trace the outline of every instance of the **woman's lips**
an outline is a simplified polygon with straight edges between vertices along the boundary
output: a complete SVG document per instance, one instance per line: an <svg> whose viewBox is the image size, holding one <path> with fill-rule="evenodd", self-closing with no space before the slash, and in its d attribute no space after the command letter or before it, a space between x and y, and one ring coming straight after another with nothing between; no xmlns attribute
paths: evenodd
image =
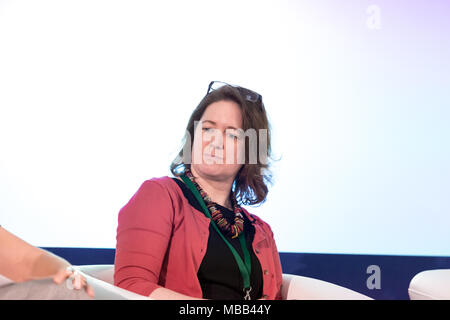
<svg viewBox="0 0 450 320"><path fill-rule="evenodd" d="M205 154L204 156L208 158L219 160L223 160L223 159L222 157L218 157L214 155Z"/></svg>

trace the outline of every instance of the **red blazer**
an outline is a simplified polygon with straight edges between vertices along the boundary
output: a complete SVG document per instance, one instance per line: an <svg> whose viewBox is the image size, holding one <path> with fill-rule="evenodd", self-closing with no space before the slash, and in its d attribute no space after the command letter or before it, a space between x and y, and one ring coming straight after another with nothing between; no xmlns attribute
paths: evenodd
<svg viewBox="0 0 450 320"><path fill-rule="evenodd" d="M114 281L115 285L148 297L157 287L163 287L193 297L202 298L202 292L197 273L207 248L210 220L201 212L191 206L178 185L172 178L166 176L145 181L125 206L120 210L118 220ZM253 243L253 249L261 265L263 276L263 297L270 300L281 299L282 270L279 256L271 229L267 223L244 209L245 213L255 227L255 233Z"/></svg>

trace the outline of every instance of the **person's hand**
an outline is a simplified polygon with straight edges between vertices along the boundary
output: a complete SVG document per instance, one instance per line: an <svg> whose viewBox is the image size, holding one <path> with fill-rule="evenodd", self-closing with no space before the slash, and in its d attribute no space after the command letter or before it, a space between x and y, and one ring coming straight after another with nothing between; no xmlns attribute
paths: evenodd
<svg viewBox="0 0 450 320"><path fill-rule="evenodd" d="M92 287L88 285L86 279L75 269L71 266L60 269L53 277L53 281L58 284L60 284L65 281L69 289L81 290L85 290L90 297L94 297L94 291Z"/></svg>

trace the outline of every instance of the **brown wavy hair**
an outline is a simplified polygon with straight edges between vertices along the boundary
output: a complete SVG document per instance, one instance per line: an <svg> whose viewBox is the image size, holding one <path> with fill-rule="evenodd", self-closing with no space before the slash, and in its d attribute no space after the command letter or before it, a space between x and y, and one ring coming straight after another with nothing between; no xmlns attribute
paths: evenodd
<svg viewBox="0 0 450 320"><path fill-rule="evenodd" d="M192 141L186 141L194 137L194 127L195 121L199 121L207 107L211 104L218 101L234 101L240 106L242 115L244 133L247 129L254 128L258 134L260 129L267 129L267 146L265 154L260 154L260 136L256 133L257 141L257 163L253 164L249 164L249 146L247 135L245 138L245 162L236 175L232 188L237 201L241 205L251 205L262 204L266 199L268 192L267 183L272 184L272 174L269 168L270 166L269 159L273 160L271 148L271 130L264 105L261 98L258 102L251 102L243 98L238 89L232 86L224 86L216 90L212 91L203 98L191 115L186 128L186 133L183 139L182 147L175 159L171 162L170 170L174 176L179 176L183 174L185 166L190 168L191 163L190 159L184 159L183 150L188 146L192 146Z"/></svg>

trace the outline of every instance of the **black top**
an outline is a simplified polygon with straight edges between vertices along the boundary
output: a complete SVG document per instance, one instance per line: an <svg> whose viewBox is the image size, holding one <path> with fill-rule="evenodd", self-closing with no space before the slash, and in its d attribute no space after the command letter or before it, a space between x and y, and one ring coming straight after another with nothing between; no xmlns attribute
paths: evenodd
<svg viewBox="0 0 450 320"><path fill-rule="evenodd" d="M207 249L197 274L202 290L203 298L210 299L233 300L242 300L244 296L243 289L243 280L236 261L229 248L210 223L209 230L209 235ZM262 295L263 282L261 265L252 248L255 230L249 219L243 213L244 219L244 229L247 245L251 258L251 266L250 283L252 289L250 293L251 299L259 299ZM180 180L176 178L172 178L180 187L189 203L196 209L203 213L202 208L189 188ZM226 219L231 223L234 223L234 212L225 207L217 204L218 208ZM238 238L233 239L223 233L223 234L244 260L242 249Z"/></svg>

